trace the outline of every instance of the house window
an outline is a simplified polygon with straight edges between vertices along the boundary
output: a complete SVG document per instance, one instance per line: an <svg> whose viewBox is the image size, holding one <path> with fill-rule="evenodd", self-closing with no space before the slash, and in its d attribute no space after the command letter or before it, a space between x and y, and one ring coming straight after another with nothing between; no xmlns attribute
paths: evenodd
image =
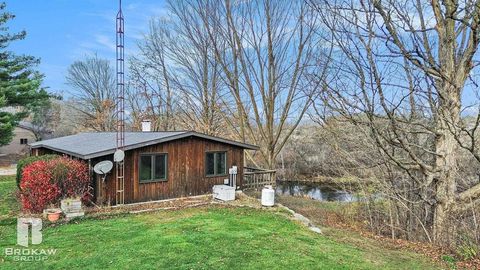
<svg viewBox="0 0 480 270"><path fill-rule="evenodd" d="M209 176L219 176L226 175L226 162L226 152L207 152L206 155L206 175Z"/></svg>
<svg viewBox="0 0 480 270"><path fill-rule="evenodd" d="M28 144L28 139L26 138L21 138L20 140L20 144L24 145L22 144Z"/></svg>
<svg viewBox="0 0 480 270"><path fill-rule="evenodd" d="M139 181L144 182L167 181L167 165L168 163L167 154L141 154L139 160Z"/></svg>

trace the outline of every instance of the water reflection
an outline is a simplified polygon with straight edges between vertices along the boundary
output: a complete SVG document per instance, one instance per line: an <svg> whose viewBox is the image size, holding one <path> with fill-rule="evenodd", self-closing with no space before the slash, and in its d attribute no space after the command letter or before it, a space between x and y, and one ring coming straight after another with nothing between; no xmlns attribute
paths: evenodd
<svg viewBox="0 0 480 270"><path fill-rule="evenodd" d="M319 184L311 183L287 182L278 182L276 188L276 195L284 195L297 196L308 197L316 200L323 201L330 201L351 202L358 201L359 198L356 195L343 190L339 190L329 186Z"/></svg>

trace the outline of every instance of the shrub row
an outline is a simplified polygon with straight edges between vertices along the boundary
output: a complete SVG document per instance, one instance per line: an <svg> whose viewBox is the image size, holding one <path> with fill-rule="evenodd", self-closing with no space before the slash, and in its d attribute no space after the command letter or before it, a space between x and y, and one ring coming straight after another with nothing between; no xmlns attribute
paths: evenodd
<svg viewBox="0 0 480 270"><path fill-rule="evenodd" d="M48 205L58 205L61 199L75 197L81 197L84 203L87 203L89 199L88 190L90 179L88 171L88 167L86 163L81 161L70 159L66 157L58 157L54 159L34 161L23 168L20 186L20 196L24 212L41 213Z"/></svg>
<svg viewBox="0 0 480 270"><path fill-rule="evenodd" d="M20 184L24 167L34 162L42 160L46 161L61 157L59 155L49 154L47 155L35 156L31 156L20 160L17 164L17 168L16 179L17 185L20 189Z"/></svg>

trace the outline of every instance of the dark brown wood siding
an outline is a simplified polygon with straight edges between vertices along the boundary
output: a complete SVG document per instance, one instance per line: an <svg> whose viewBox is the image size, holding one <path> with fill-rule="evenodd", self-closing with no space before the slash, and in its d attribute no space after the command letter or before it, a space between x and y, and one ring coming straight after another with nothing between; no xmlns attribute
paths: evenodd
<svg viewBox="0 0 480 270"><path fill-rule="evenodd" d="M228 175L215 177L207 177L205 171L205 162L206 152L215 151L227 151L227 172L229 167L238 166L237 185L242 187L243 172L244 150L240 147L208 140L196 137L190 137L165 143L153 145L126 151L125 156L125 203L130 203L198 195L210 193L214 184L223 184L224 179L228 178ZM167 180L162 182L142 183L139 182L139 155L146 153L166 153L168 156L168 161ZM112 173L108 174L106 181L107 189L106 199L110 201L111 204L115 204L115 166ZM113 160L112 155L91 159L92 166L103 160ZM40 150L39 154L50 152ZM94 179L92 183L97 183Z"/></svg>

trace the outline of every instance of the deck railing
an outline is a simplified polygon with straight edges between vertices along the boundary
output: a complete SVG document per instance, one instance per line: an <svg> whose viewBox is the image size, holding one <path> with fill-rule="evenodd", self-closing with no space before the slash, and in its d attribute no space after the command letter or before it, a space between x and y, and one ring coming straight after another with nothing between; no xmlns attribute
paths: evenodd
<svg viewBox="0 0 480 270"><path fill-rule="evenodd" d="M276 179L276 170L268 170L256 168L246 167L244 167L244 174L243 189L258 189L263 187L266 185L275 185Z"/></svg>

